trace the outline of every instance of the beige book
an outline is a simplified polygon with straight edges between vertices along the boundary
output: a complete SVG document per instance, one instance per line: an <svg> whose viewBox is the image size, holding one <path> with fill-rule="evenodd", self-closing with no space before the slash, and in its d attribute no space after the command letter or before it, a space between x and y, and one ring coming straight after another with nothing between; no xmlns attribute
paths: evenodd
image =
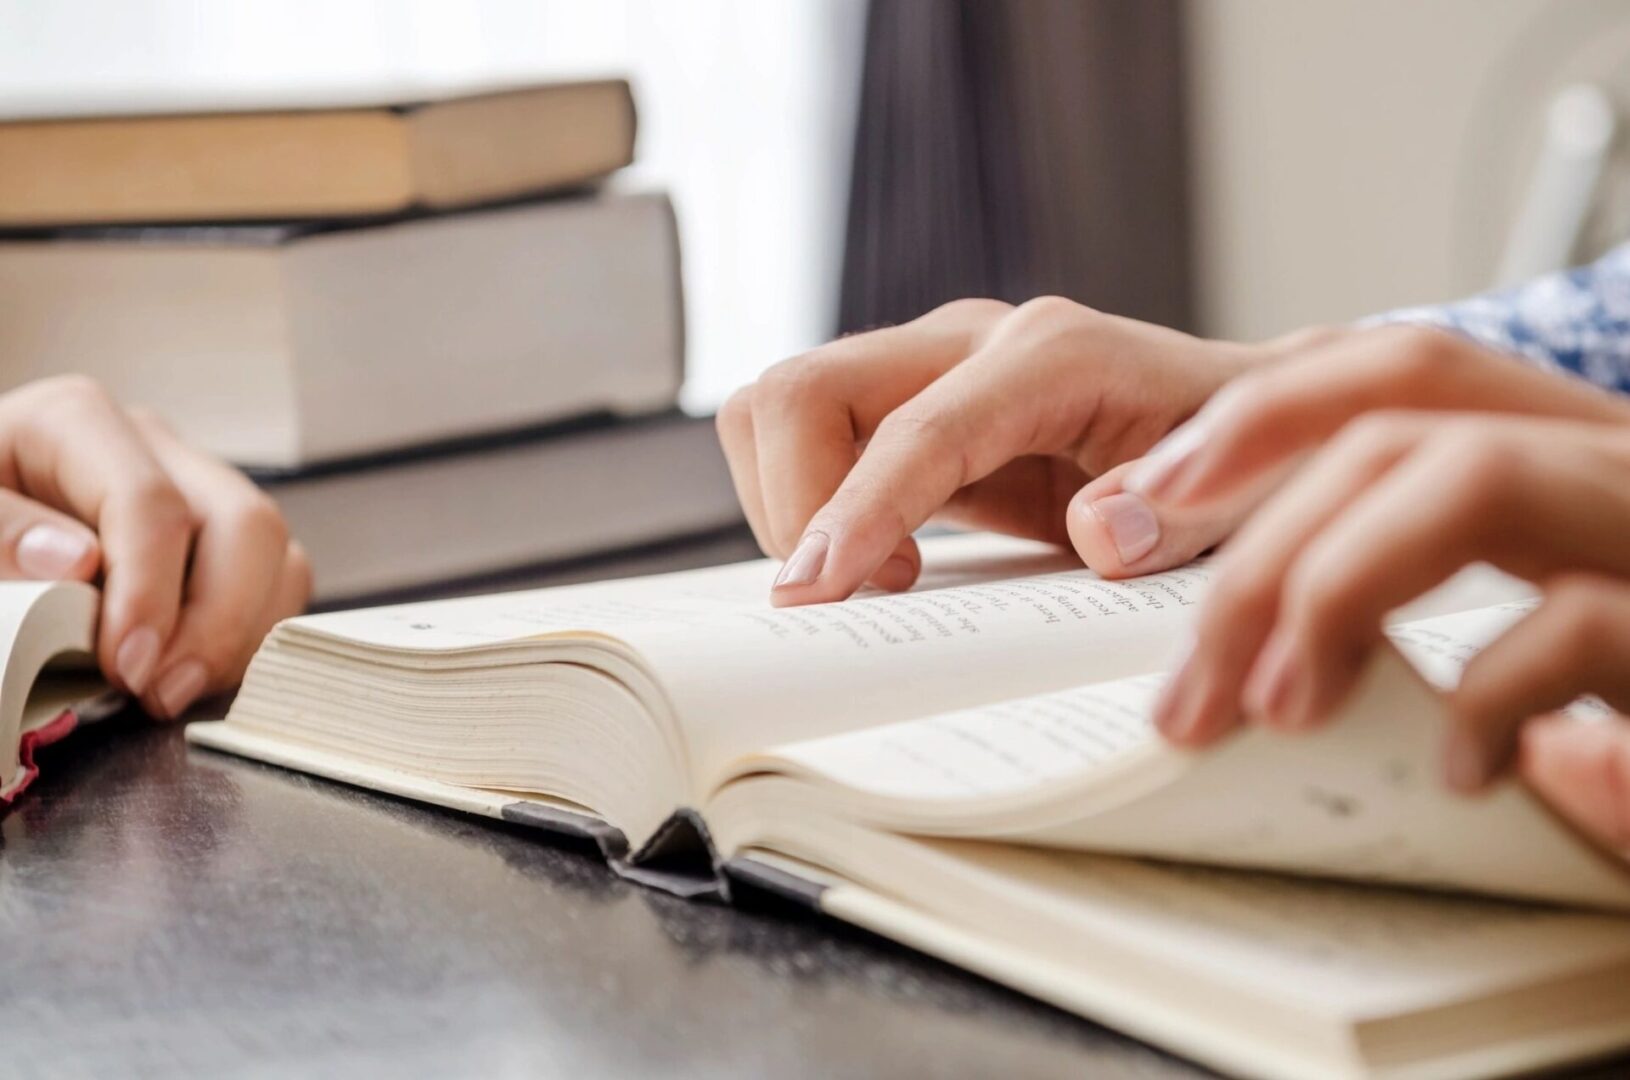
<svg viewBox="0 0 1630 1080"><path fill-rule="evenodd" d="M1173 751L1151 732L1148 707L1211 575L1205 563L1125 582L1105 582L1040 546L973 535L928 541L926 580L912 593L778 612L765 603L774 566L759 563L619 582L308 617L281 624L257 656L227 720L188 729L195 742L424 801L594 838L622 873L680 893L725 895L749 886L769 889L1213 1065L1258 1076L1454 1076L1519 1071L1630 1045L1630 875L1515 785L1475 801L1448 795L1436 778L1443 709L1431 684L1451 684L1466 656L1525 612L1528 587L1486 571L1463 576L1396 617L1393 640L1336 724L1300 739L1246 733L1205 755Z"/></svg>
<svg viewBox="0 0 1630 1080"><path fill-rule="evenodd" d="M594 412L634 415L673 407L683 372L683 316L677 236L671 206L660 194L565 198L335 231L296 226L92 230L52 239L0 241L0 386L71 372L95 376L123 401L154 408L189 442L243 466L288 468L527 427Z"/></svg>
<svg viewBox="0 0 1630 1080"><path fill-rule="evenodd" d="M201 221L378 216L421 207L445 209L576 185L602 177L632 161L635 129L634 103L626 81L607 80L522 87L426 101L368 107L13 121L0 126L0 227L124 222Z"/></svg>
<svg viewBox="0 0 1630 1080"><path fill-rule="evenodd" d="M76 582L34 582L0 581L0 815L6 811L38 775L35 751L63 738L82 725L110 716L123 703L98 676L92 654L100 597L92 586Z"/></svg>

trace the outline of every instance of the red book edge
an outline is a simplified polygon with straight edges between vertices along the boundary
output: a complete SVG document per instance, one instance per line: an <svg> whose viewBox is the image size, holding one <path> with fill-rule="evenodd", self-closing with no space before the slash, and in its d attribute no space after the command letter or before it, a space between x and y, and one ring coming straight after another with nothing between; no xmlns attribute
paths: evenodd
<svg viewBox="0 0 1630 1080"><path fill-rule="evenodd" d="M6 813L17 799L30 785L40 772L35 761L35 754L38 749L59 741L75 730L79 724L79 716L76 710L69 707L49 722L23 734L19 744L19 756L20 774L8 788L0 791L0 815Z"/></svg>

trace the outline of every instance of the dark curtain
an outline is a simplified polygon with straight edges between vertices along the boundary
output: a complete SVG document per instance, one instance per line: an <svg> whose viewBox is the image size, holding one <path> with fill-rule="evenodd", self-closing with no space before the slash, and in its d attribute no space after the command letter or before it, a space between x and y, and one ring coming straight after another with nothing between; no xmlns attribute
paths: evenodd
<svg viewBox="0 0 1630 1080"><path fill-rule="evenodd" d="M1057 293L1108 311L1181 327L1191 322L1190 259L1182 99L1181 0L871 0L840 293L840 332L906 321L952 298L981 295L1015 301Z"/></svg>

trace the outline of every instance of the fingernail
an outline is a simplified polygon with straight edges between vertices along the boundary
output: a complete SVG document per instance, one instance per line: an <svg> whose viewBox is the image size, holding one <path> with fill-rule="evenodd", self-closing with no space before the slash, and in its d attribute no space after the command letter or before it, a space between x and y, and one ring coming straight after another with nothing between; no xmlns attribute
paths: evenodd
<svg viewBox="0 0 1630 1080"><path fill-rule="evenodd" d="M1444 765L1444 776L1449 787L1464 794L1477 793L1487 781L1487 768L1481 746L1464 732L1454 731L1449 734L1445 748Z"/></svg>
<svg viewBox="0 0 1630 1080"><path fill-rule="evenodd" d="M156 693L159 702L168 718L177 718L203 693L208 681L208 672L203 663L197 660L187 660L171 668L158 683Z"/></svg>
<svg viewBox="0 0 1630 1080"><path fill-rule="evenodd" d="M1176 476L1192 459L1208 439L1211 423L1203 412L1176 428L1152 447L1127 473L1122 480L1122 490L1155 499L1170 489Z"/></svg>
<svg viewBox="0 0 1630 1080"><path fill-rule="evenodd" d="M774 588L805 586L815 582L823 569L829 549L829 538L822 532L810 532L805 535L783 566L774 583Z"/></svg>
<svg viewBox="0 0 1630 1080"><path fill-rule="evenodd" d="M150 627L140 627L127 634L117 651L115 658L116 672L131 693L140 694L145 690L147 681L158 658L161 642L158 633Z"/></svg>
<svg viewBox="0 0 1630 1080"><path fill-rule="evenodd" d="M1145 501L1137 495L1123 491L1094 501L1089 507L1104 525L1124 566L1130 566L1149 554L1158 544L1161 533L1159 520Z"/></svg>
<svg viewBox="0 0 1630 1080"><path fill-rule="evenodd" d="M24 532L17 542L15 552L16 564L21 571L32 578L54 580L68 576L83 561L90 549L90 540L82 534L50 524L36 524Z"/></svg>
<svg viewBox="0 0 1630 1080"><path fill-rule="evenodd" d="M872 580L880 588L895 592L905 590L913 584L917 573L915 564L909 557L896 555L887 560L873 576Z"/></svg>
<svg viewBox="0 0 1630 1080"><path fill-rule="evenodd" d="M1288 637L1276 635L1261 652L1248 677L1240 700L1245 710L1269 726L1287 728L1298 726L1304 718L1290 707L1301 678L1301 667L1293 644Z"/></svg>

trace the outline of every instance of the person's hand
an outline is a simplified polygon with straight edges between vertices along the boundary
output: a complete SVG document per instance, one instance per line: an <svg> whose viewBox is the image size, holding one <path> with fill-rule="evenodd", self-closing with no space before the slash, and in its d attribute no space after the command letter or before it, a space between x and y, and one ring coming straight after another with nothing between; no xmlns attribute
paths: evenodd
<svg viewBox="0 0 1630 1080"><path fill-rule="evenodd" d="M1623 398L1563 374L1542 370L1453 334L1424 326L1387 326L1296 334L1274 344L1277 363L1259 365L1222 387L1192 419L1170 434L1142 459L1094 481L1077 496L1077 505L1097 505L1110 495L1145 507L1152 530L1162 537L1174 526L1182 535L1184 547L1202 552L1229 537L1304 455L1351 420L1366 413L1383 409L1432 410L1603 420L1630 419L1630 407ZM1068 520L1078 549L1091 550L1096 538L1081 526L1086 516L1072 513ZM1163 569L1173 564L1155 558L1137 567L1139 573ZM1154 546L1158 555L1168 550L1163 542Z"/></svg>
<svg viewBox="0 0 1630 1080"><path fill-rule="evenodd" d="M718 414L719 433L746 515L763 550L787 561L772 598L779 605L843 599L867 581L887 589L909 588L920 572L920 556L910 534L931 518L1076 546L1089 566L1111 577L1185 563L1223 533L1207 516L1173 515L1158 528L1143 503L1102 484L1092 498L1074 498L1094 476L1113 484L1113 467L1135 458L1193 412L1224 382L1296 343L1251 346L1206 341L1167 329L1097 312L1062 299L1045 297L1017 307L986 299L953 302L907 324L844 338L776 366L730 399Z"/></svg>
<svg viewBox="0 0 1630 1080"><path fill-rule="evenodd" d="M96 650L100 666L113 685L137 696L152 715L174 719L199 697L235 685L263 636L277 620L302 610L310 594L311 574L305 555L289 535L276 505L237 471L183 446L156 419L122 409L99 384L82 376L46 379L0 395L0 578L101 581L103 597Z"/></svg>
<svg viewBox="0 0 1630 1080"><path fill-rule="evenodd" d="M1156 724L1173 742L1193 746L1210 744L1244 721L1295 732L1323 722L1349 693L1372 650L1382 641L1385 615L1475 561L1486 561L1538 584L1544 595L1538 607L1471 661L1448 699L1450 722L1442 759L1446 782L1463 792L1479 791L1507 771L1522 744L1524 770L1540 792L1613 844L1630 836L1630 720L1601 726L1554 718L1522 738L1524 726L1592 693L1620 711L1630 711L1630 475L1630 416L1611 422L1401 411L1371 413L1347 425L1250 519L1219 555L1214 588L1201 609L1193 648L1156 707ZM1220 464L1224 456L1262 453L1233 437L1205 444L1168 484L1200 500L1249 468Z"/></svg>

